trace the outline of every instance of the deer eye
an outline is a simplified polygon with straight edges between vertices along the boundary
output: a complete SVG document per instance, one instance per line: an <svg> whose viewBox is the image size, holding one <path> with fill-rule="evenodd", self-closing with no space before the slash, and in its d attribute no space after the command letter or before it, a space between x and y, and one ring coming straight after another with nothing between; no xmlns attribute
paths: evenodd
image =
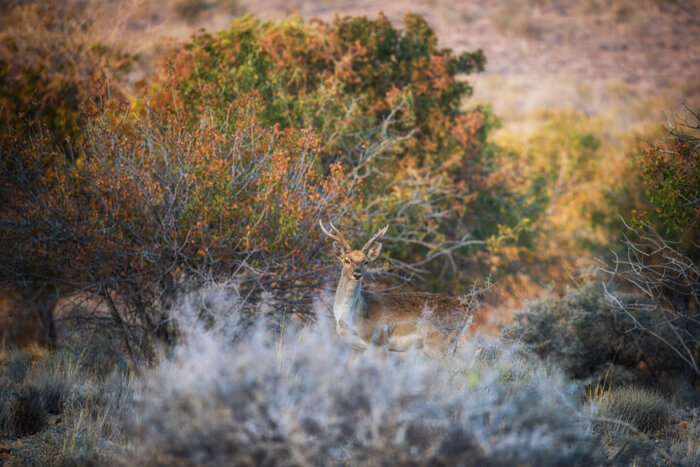
<svg viewBox="0 0 700 467"><path fill-rule="evenodd" d="M344 258L343 261L344 264L348 265L350 264L350 260L348 258Z"/></svg>

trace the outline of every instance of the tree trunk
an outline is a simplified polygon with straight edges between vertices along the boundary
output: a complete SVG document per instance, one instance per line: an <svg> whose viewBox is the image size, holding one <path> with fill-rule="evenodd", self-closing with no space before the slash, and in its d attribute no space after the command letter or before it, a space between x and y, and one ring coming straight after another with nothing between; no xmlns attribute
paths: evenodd
<svg viewBox="0 0 700 467"><path fill-rule="evenodd" d="M35 285L27 287L21 292L23 296L30 308L37 318L40 328L39 341L51 348L55 347L57 338L54 317L54 310L59 298L59 292L57 286L44 284L46 285Z"/></svg>

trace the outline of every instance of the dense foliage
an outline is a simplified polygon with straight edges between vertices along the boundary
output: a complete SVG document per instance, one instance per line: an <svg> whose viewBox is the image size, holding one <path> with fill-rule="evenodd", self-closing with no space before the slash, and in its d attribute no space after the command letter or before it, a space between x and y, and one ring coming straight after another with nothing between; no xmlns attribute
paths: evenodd
<svg viewBox="0 0 700 467"><path fill-rule="evenodd" d="M691 244L696 243L700 232L700 135L700 114L688 110L689 120L675 124L669 128L667 137L644 152L641 159L644 180L655 211L652 215L640 213L641 220L648 221L648 217L661 219L659 228L685 242L684 248L692 248ZM693 249L698 250L698 244Z"/></svg>
<svg viewBox="0 0 700 467"><path fill-rule="evenodd" d="M687 363L694 362L700 356L696 347L700 334L700 329L691 317L677 315L673 321L663 320L653 299L612 290L608 296L599 285L591 282L576 289L571 289L562 297L549 297L529 304L515 316L509 335L530 345L531 349L543 358L552 359L572 377L583 380L588 384L611 383L617 387L636 383L663 389L669 392L692 387L698 370ZM678 356L687 347L691 354Z"/></svg>
<svg viewBox="0 0 700 467"><path fill-rule="evenodd" d="M110 74L127 70L133 58L126 54L105 45L92 37L90 20L69 6L60 7L51 2L46 5L31 4L24 6L11 7L0 19L0 122L0 135L16 133L23 135L28 126L33 133L50 135L53 142L60 143L70 157L71 143L81 139L87 111L93 102L99 102L109 97L113 105L121 99L120 87L114 77L110 80Z"/></svg>
<svg viewBox="0 0 700 467"><path fill-rule="evenodd" d="M191 122L212 121L215 126L227 118L230 102L255 89L262 97L261 121L284 128L312 128L319 137L319 169L326 171L336 161L349 168L348 176L358 190L347 210L348 216L338 220L348 231L368 235L388 222L393 241L387 245L398 269L411 274L432 271L437 289L450 289L449 278L465 271L476 262L457 258L457 269L453 258L468 252L467 245L483 244L488 238L517 237L513 232L522 222L521 213L529 204L515 194L504 177L498 177L492 149L485 140L495 121L488 109L462 110L462 103L472 90L458 75L482 70L486 59L480 51L455 56L449 49L439 49L436 35L420 15L407 14L403 31L395 28L382 14L377 19L336 17L331 23L293 18L278 24L262 22L249 15L236 20L228 30L197 35L190 43L166 56L154 83L136 106L149 106L157 115L172 114ZM445 262L424 262L426 257L445 257ZM449 264L454 265L448 276L439 271ZM421 262L421 269L410 265Z"/></svg>
<svg viewBox="0 0 700 467"><path fill-rule="evenodd" d="M246 16L216 35L200 34L165 58L160 72L127 111L106 96L90 104L62 102L46 111L58 117L66 105L82 116L71 123L75 138L64 127L38 134L32 124L3 135L2 198L7 200L2 223L3 281L61 295L90 294L123 329L159 330L168 320L166 311L178 290L177 283L235 276L253 301L271 292L275 309L299 311L311 299L308 293L326 278L320 255L317 219L339 219L351 233L367 233L388 222L392 226L391 254L396 257L396 269L411 274L433 272L452 264L450 275L431 274L436 288L449 288L449 277L468 275L466 256L470 245L485 244L488 238L508 235L510 225L518 223L518 199L496 173L485 138L492 120L487 110L461 111L461 102L471 89L457 74L483 69L482 52L454 56L450 50L437 48L437 37L420 16L408 14L404 30L397 29L385 18L337 18L331 23L293 19L274 25ZM29 87L31 79L21 73L15 81ZM68 148L53 145L57 136L70 143ZM70 45L58 42L53 45L63 50ZM131 330L130 341L142 342ZM446 257L442 265L431 259Z"/></svg>
<svg viewBox="0 0 700 467"><path fill-rule="evenodd" d="M163 312L174 298L176 282L184 278L194 282L237 274L240 285L281 292L292 283L308 288L318 285L322 272L318 270L319 251L308 247L319 240L315 221L323 215L333 215L345 201L344 175L340 166L333 166L325 176L313 170L318 149L316 137L311 131L262 127L257 116L260 100L253 98L234 102L228 125L222 131L204 127L186 133L176 126L154 127L148 119L134 119L106 113L92 119L87 129L85 142L75 163L41 146L13 147L3 162L2 170L14 193L13 206L6 208L3 230L3 266L5 280L59 284L67 295L82 291L101 298L114 319L151 333L168 321ZM149 310L154 306L161 310L154 315Z"/></svg>

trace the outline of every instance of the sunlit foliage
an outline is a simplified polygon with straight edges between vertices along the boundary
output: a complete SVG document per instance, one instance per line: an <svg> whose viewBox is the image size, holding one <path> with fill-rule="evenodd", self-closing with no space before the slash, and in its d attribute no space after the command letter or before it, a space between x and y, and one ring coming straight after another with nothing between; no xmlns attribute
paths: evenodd
<svg viewBox="0 0 700 467"><path fill-rule="evenodd" d="M521 223L518 213L524 201L516 197L502 177L497 176L492 152L485 138L496 122L488 109L462 110L462 103L472 89L459 75L482 70L486 59L480 51L455 56L450 49L439 49L436 35L420 15L407 14L403 30L395 28L385 16L336 18L329 23L292 18L277 24L262 22L249 15L235 20L229 29L214 34L202 33L164 58L160 73L136 105L137 111L148 105L158 114L170 114L194 123L206 118L218 125L228 117L228 102L255 89L262 97L261 122L286 128L312 128L318 136L320 168L325 171L335 162L343 163L357 190L346 216L338 221L351 230L369 233L390 222L395 241L387 245L397 267L408 274L434 272L436 289L448 287L450 277L456 277L455 259L463 266L470 262L458 257L491 237L513 236L512 230ZM445 257L445 262L433 261L416 268L411 264L424 263L425 257ZM451 264L451 272L443 270Z"/></svg>
<svg viewBox="0 0 700 467"><path fill-rule="evenodd" d="M70 142L80 139L85 122L85 113L91 104L109 98L114 105L120 100L120 89L113 77L110 84L109 74L127 70L134 57L105 45L97 40L91 30L91 20L69 6L60 7L51 2L47 4L31 4L12 7L0 19L0 123L0 133L24 132L27 126L35 133L48 133L55 142L63 144L63 150L70 151Z"/></svg>
<svg viewBox="0 0 700 467"><path fill-rule="evenodd" d="M661 219L662 226L667 232L674 234L687 242L696 242L700 233L700 135L700 114L688 112L690 121L676 123L668 129L668 136L644 152L641 158L644 180L652 203L656 211L653 216ZM644 213L639 214L644 220Z"/></svg>
<svg viewBox="0 0 700 467"><path fill-rule="evenodd" d="M1 167L6 187L14 193L12 207L3 211L3 280L33 283L56 283L66 288L64 293L89 292L102 299L116 320L124 319L137 328L145 323L150 333L162 317L149 324L149 309L159 303L161 310L174 295L174 282L183 277L193 281L238 274L242 287L280 291L294 283L300 292L316 285L321 276L316 221L321 215L334 215L345 201L346 179L340 165L332 165L325 176L314 169L318 152L317 138L311 131L262 126L258 117L260 98L252 95L230 103L230 117L221 130L212 127L171 125L156 128L151 120L106 112L92 118L75 164L38 142L10 147Z"/></svg>

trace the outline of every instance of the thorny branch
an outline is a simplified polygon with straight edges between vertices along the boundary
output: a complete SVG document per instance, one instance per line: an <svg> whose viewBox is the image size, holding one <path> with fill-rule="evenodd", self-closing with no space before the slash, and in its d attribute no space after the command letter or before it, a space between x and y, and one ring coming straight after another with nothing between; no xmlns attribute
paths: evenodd
<svg viewBox="0 0 700 467"><path fill-rule="evenodd" d="M636 329L652 335L678 355L696 374L700 375L700 366L698 362L698 354L700 347L700 265L696 264L686 255L675 248L655 231L647 227L640 232L636 240L625 237L624 243L627 249L626 256L616 255L612 265L603 264L599 267L609 278L609 282L614 282L645 296L648 302L642 306L653 312L656 318L651 325L645 325L637 318L635 309L619 300L609 289L608 284L603 283L605 295L608 301L627 315L632 321Z"/></svg>

